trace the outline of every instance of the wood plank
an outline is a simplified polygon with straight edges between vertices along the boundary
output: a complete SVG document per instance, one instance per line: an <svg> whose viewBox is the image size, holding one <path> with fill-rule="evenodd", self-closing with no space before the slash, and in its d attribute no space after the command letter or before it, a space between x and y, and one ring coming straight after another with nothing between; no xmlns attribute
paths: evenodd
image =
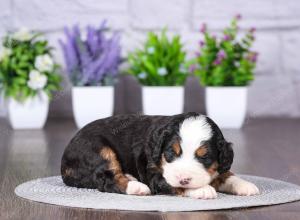
<svg viewBox="0 0 300 220"><path fill-rule="evenodd" d="M12 131L4 120L0 120L0 219L123 219L187 219L263 219L300 219L300 202L272 206L253 208L246 208L226 211L176 212L165 213L157 212L139 212L108 210L98 210L71 208L33 202L18 198L14 195L14 188L21 183L36 178L59 174L61 156L65 146L77 130L72 120L64 119L51 119L43 131ZM295 183L300 185L300 136L300 119L250 119L243 130L225 130L225 137L229 140L234 142L235 160L233 168L236 172L274 178Z"/></svg>

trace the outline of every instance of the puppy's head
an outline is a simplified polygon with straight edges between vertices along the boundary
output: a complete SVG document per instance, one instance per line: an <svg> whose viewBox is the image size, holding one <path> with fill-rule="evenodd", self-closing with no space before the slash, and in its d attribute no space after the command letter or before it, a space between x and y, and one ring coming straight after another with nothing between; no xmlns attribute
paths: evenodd
<svg viewBox="0 0 300 220"><path fill-rule="evenodd" d="M186 118L179 126L178 133L172 137L172 139L168 142L164 148L162 156L162 165L163 175L167 182L173 187L192 188L198 188L208 184L219 174L227 171L230 169L233 159L233 152L230 143L226 142L220 130L212 120L202 115Z"/></svg>

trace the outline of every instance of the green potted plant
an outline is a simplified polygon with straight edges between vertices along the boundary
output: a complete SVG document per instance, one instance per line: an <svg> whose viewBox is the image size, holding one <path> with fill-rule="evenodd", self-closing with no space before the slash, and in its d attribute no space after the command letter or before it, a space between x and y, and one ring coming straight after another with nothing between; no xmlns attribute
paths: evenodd
<svg viewBox="0 0 300 220"><path fill-rule="evenodd" d="M142 48L135 51L129 54L128 58L129 66L128 73L136 77L143 86L142 88L143 100L143 109L145 114L152 115L171 115L181 113L183 109L184 92L183 85L187 76L187 71L185 67L185 58L186 54L183 50L180 36L177 35L170 39L166 36L166 30L162 30L162 34L158 35L152 32L148 33L147 39Z"/></svg>
<svg viewBox="0 0 300 220"><path fill-rule="evenodd" d="M51 52L52 48L48 47L48 42L43 38L41 33L32 32L26 29L22 29L16 32L8 34L3 38L2 47L0 50L0 91L8 101L8 115L11 126L15 129L37 129L43 127L47 119L49 103L49 98L51 98L52 92L58 90L60 86L61 78L58 72L59 67L54 61Z"/></svg>
<svg viewBox="0 0 300 220"><path fill-rule="evenodd" d="M242 17L238 15L232 19L230 26L224 29L222 38L218 38L208 32L205 24L202 26L201 31L204 36L204 40L200 42L200 51L194 61L194 72L199 78L202 85L206 87L206 107L208 116L217 122L221 127L234 128L240 128L243 124L246 115L247 97L247 92L249 84L254 78L254 74L253 74L256 64L258 53L251 50L252 43L255 39L254 37L255 27L248 30L244 36L237 36L239 31L238 22Z"/></svg>

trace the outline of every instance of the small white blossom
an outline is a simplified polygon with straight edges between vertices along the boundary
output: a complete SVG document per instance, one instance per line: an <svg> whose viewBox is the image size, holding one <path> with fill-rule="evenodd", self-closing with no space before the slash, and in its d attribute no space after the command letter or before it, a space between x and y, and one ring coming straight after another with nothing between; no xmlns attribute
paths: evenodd
<svg viewBox="0 0 300 220"><path fill-rule="evenodd" d="M9 56L12 54L12 50L9 48L4 47L0 49L0 61Z"/></svg>
<svg viewBox="0 0 300 220"><path fill-rule="evenodd" d="M12 38L19 41L26 41L30 40L33 36L33 34L26 28L24 27L22 28L18 31L13 34Z"/></svg>
<svg viewBox="0 0 300 220"><path fill-rule="evenodd" d="M37 42L46 41L47 40L45 36L43 35L37 35L33 40L33 42Z"/></svg>
<svg viewBox="0 0 300 220"><path fill-rule="evenodd" d="M155 50L155 48L153 47L149 47L148 46L147 51L149 54L154 54Z"/></svg>
<svg viewBox="0 0 300 220"><path fill-rule="evenodd" d="M41 55L36 57L35 62L35 68L41 72L48 71L52 71L53 69L54 62L53 61L51 57L47 54L43 55Z"/></svg>
<svg viewBox="0 0 300 220"><path fill-rule="evenodd" d="M27 82L28 87L34 90L36 90L43 89L47 83L47 77L43 74L36 70L31 70L29 74L29 80Z"/></svg>
<svg viewBox="0 0 300 220"><path fill-rule="evenodd" d="M142 72L138 74L138 78L143 79L145 79L147 76L148 75L144 72Z"/></svg>
<svg viewBox="0 0 300 220"><path fill-rule="evenodd" d="M168 73L166 68L164 67L160 67L157 71L159 75L164 76L168 74L166 73Z"/></svg>

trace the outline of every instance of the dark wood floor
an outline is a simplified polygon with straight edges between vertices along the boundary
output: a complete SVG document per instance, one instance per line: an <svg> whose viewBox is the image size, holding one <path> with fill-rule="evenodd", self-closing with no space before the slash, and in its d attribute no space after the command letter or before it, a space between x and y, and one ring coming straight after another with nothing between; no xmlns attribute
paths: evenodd
<svg viewBox="0 0 300 220"><path fill-rule="evenodd" d="M76 131L75 125L71 120L61 119L52 120L47 123L46 129L39 131L12 131L5 121L0 121L0 219L94 219L173 219L183 219L187 220L194 219L261 219L300 219L300 202L264 207L223 211L169 213L151 212L137 212L106 210L99 211L84 209L67 208L28 201L16 197L13 191L18 184L36 178L59 174L60 161L63 150L68 141ZM250 119L242 130L237 131L231 130L224 131L226 137L235 144L234 148L236 157L234 162L233 169L236 173L250 174L274 178L295 183L300 185L300 119Z"/></svg>

